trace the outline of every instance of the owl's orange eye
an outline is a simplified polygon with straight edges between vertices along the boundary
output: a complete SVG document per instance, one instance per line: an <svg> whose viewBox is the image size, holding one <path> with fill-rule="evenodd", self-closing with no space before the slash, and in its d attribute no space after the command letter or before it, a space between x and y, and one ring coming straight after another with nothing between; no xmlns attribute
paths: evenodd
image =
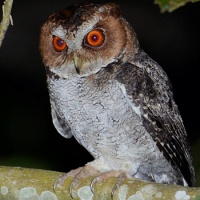
<svg viewBox="0 0 200 200"><path fill-rule="evenodd" d="M105 37L104 33L103 32L103 31L96 29L97 30L93 30L87 34L86 38L87 44L93 47L98 47L102 45L104 41Z"/></svg>
<svg viewBox="0 0 200 200"><path fill-rule="evenodd" d="M55 36L53 38L53 45L55 50L59 52L60 52L64 51L67 47L67 46L66 42L59 37Z"/></svg>

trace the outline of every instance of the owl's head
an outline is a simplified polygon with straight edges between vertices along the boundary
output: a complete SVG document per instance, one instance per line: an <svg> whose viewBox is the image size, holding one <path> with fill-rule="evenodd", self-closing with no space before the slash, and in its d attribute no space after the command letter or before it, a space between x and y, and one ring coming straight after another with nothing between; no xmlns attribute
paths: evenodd
<svg viewBox="0 0 200 200"><path fill-rule="evenodd" d="M131 27L121 15L120 12L119 6L113 3L109 3L104 5L94 4L83 4L71 6L65 9L51 15L41 29L40 44L40 49L43 61L46 67L51 71L62 77L66 78L72 76L87 76L96 73L103 67L105 67L114 62L132 57L138 50L138 43L134 32Z"/></svg>

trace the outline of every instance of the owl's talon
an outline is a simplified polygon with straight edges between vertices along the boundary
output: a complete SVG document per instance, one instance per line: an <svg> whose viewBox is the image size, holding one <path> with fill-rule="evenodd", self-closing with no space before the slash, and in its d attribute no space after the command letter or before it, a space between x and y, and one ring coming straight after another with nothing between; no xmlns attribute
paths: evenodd
<svg viewBox="0 0 200 200"><path fill-rule="evenodd" d="M54 194L56 192L56 188L58 184L61 185L65 182L62 181L62 176L64 175L60 175L54 182L53 187Z"/></svg>
<svg viewBox="0 0 200 200"><path fill-rule="evenodd" d="M75 189L78 187L80 179L79 180L79 176L77 179L77 177L79 174L78 172L77 176L75 176L75 177L72 181L69 188L70 196L73 198L77 198L77 193Z"/></svg>
<svg viewBox="0 0 200 200"><path fill-rule="evenodd" d="M54 182L53 187L54 194L56 191L56 189L58 185L61 186L63 185L65 180L70 177L76 176L81 170L83 167L80 167L74 170L71 170L71 171L65 174L60 175Z"/></svg>
<svg viewBox="0 0 200 200"><path fill-rule="evenodd" d="M91 190L94 195L95 191L94 193L94 187L96 183L100 183L107 179L111 177L117 177L117 181L115 185L112 190L111 197L112 200L113 200L114 194L117 189L118 189L121 184L123 180L125 180L128 176L125 172L121 171L108 171L110 172L106 172L102 173L98 176L93 179L90 186L91 188Z"/></svg>
<svg viewBox="0 0 200 200"><path fill-rule="evenodd" d="M111 195L111 200L115 199L114 198L114 194L117 189L116 184L112 190Z"/></svg>
<svg viewBox="0 0 200 200"><path fill-rule="evenodd" d="M94 186L97 181L98 183L99 178L97 177L95 177L92 181L90 185L92 193L94 194L95 193L94 190Z"/></svg>
<svg viewBox="0 0 200 200"><path fill-rule="evenodd" d="M111 195L111 199L113 200L115 191L119 188L121 184L126 178L130 178L130 177L126 172L122 172L118 175L120 176L117 176L117 181L115 185L112 190Z"/></svg>
<svg viewBox="0 0 200 200"><path fill-rule="evenodd" d="M70 194L72 198L77 198L77 193L75 189L77 188L81 179L86 177L89 176L98 176L99 174L99 172L94 168L90 166L89 166L85 165L87 166L82 167L74 177L70 185L69 190ZM95 187L91 186L91 190L94 194L94 188ZM95 180L94 183L96 182ZM91 185L93 184L92 182Z"/></svg>
<svg viewBox="0 0 200 200"><path fill-rule="evenodd" d="M69 193L70 191L70 196L73 198L77 198L77 192L74 190L75 186L73 182L70 184L69 191L70 189Z"/></svg>

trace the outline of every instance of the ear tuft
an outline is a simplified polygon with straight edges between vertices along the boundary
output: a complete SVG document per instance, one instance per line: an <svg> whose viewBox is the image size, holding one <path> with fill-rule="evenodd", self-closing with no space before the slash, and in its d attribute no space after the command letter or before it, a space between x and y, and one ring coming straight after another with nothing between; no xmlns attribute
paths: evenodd
<svg viewBox="0 0 200 200"><path fill-rule="evenodd" d="M119 18L121 13L120 8L120 6L118 4L114 3L108 3L104 5L107 10L108 8L109 15L110 15L116 18Z"/></svg>

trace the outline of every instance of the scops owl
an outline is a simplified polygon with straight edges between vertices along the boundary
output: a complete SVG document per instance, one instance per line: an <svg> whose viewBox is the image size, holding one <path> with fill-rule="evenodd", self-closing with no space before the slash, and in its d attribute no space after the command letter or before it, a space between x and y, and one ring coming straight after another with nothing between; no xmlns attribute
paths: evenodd
<svg viewBox="0 0 200 200"><path fill-rule="evenodd" d="M121 16L119 6L114 3L98 4L87 3L72 6L52 14L41 28L40 45L41 54L47 73L47 81L50 98L53 123L59 133L66 138L74 136L79 143L84 146L95 160L87 164L102 173L121 170L136 178L161 183L177 184L187 186L195 186L194 171L190 149L187 138L187 134L177 107L174 101L170 82L166 74L161 67L146 54L140 47L135 32L129 23Z"/></svg>

